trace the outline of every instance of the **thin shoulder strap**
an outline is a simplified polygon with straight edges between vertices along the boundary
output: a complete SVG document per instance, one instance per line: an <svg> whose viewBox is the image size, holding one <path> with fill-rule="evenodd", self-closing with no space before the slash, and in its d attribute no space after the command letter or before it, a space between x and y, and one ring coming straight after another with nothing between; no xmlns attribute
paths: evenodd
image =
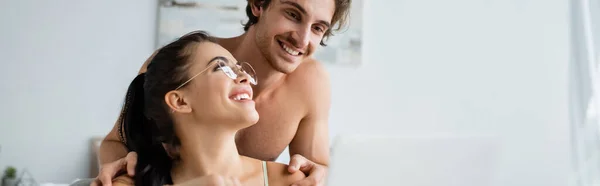
<svg viewBox="0 0 600 186"><path fill-rule="evenodd" d="M262 161L263 176L265 185L266 186L270 185L268 183L268 175L267 170L266 161Z"/></svg>

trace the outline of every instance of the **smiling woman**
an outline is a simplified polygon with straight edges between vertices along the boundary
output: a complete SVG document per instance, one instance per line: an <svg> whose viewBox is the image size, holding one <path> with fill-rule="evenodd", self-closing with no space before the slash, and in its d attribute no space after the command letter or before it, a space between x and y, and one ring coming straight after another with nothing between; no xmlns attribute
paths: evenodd
<svg viewBox="0 0 600 186"><path fill-rule="evenodd" d="M304 177L302 172L291 174L285 173L285 165L272 162L266 162L240 155L235 144L235 136L238 130L248 127L256 123L259 118L253 99L253 92L251 86L257 83L255 72L249 64L236 62L235 58L226 50L216 43L204 32L194 32L184 36L160 49L150 62L145 73L138 75L132 82L128 90L122 114L123 140L131 151L138 152L134 181L135 185L153 185L180 184L198 181L198 178L214 175L233 178L244 185L266 185L270 182L274 185L287 185ZM232 167L242 167L233 171Z"/></svg>

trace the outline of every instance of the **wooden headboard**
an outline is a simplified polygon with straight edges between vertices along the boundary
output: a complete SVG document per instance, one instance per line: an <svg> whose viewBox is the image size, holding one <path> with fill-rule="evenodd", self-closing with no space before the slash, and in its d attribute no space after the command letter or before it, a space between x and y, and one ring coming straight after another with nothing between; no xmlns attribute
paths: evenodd
<svg viewBox="0 0 600 186"><path fill-rule="evenodd" d="M90 148L91 149L90 164L89 176L90 178L94 178L98 176L99 171L100 167L99 160L98 152L99 152L100 145L103 139L103 137L95 137L91 139L91 143Z"/></svg>

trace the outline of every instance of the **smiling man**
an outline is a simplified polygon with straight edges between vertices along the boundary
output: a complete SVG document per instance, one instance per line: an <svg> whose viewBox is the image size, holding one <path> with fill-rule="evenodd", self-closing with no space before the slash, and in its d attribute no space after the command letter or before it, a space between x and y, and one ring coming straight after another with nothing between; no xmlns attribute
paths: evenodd
<svg viewBox="0 0 600 186"><path fill-rule="evenodd" d="M292 172L301 171L308 175L306 179L299 181L297 185L319 185L323 184L329 159L328 120L330 105L330 87L328 74L322 65L311 56L320 46L324 46L327 39L334 32L343 27L346 22L351 0L249 0L246 10L249 20L244 26L245 34L231 38L217 38L218 43L231 52L238 61L245 61L251 64L255 69L259 84L253 87L256 107L261 119L256 124L239 132L236 137L236 143L240 154L258 159L270 161L274 161L288 145L291 157L288 171ZM105 185L110 185L112 179L120 171L126 169L131 176L136 163L135 153L129 153L118 134L122 126L118 120L112 131L106 136L100 148L100 160L103 164L98 180ZM142 67L140 72L145 72L149 59Z"/></svg>

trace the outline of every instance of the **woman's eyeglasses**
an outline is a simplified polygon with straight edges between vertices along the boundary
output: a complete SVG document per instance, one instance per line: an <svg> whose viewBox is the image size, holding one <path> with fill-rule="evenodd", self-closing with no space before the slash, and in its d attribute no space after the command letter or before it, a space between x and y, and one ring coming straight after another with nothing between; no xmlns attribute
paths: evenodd
<svg viewBox="0 0 600 186"><path fill-rule="evenodd" d="M185 85L195 78L209 69L215 65L215 64L218 65L217 70L219 70L226 74L228 77L234 80L238 78L238 75L247 75L248 77L248 81L253 85L257 85L257 81L255 72L252 66L246 62L243 62L236 64L218 59L212 64L200 72L193 76L188 80L183 83L174 90L177 90Z"/></svg>

